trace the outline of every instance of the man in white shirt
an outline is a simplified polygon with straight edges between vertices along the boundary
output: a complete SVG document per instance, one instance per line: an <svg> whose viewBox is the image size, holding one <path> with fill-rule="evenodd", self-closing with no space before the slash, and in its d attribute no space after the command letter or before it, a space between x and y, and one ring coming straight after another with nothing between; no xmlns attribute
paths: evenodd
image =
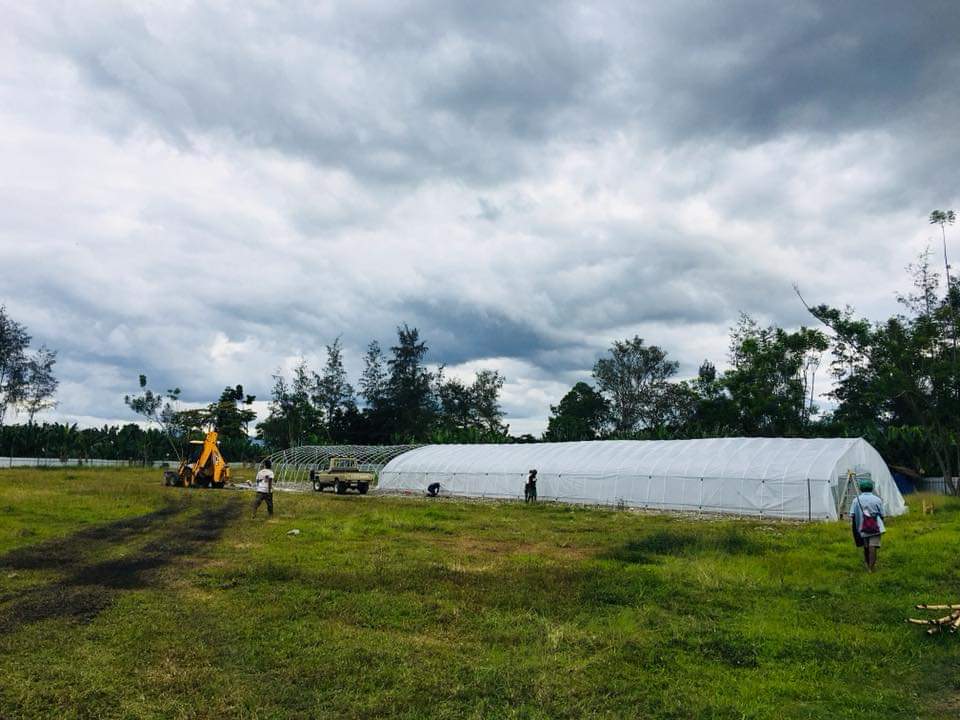
<svg viewBox="0 0 960 720"><path fill-rule="evenodd" d="M262 469L256 474L256 497L253 504L253 516L255 516L259 505L264 502L266 503L269 517L273 515L273 510L272 487L274 476L272 469L272 464L270 458L263 461Z"/></svg>

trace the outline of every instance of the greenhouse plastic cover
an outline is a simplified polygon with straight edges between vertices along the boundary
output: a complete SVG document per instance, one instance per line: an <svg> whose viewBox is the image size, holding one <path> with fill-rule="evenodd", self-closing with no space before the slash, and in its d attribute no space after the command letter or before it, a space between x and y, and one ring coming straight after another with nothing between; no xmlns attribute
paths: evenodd
<svg viewBox="0 0 960 720"><path fill-rule="evenodd" d="M841 507L848 472L871 473L877 493L883 498L887 515L897 515L906 511L905 503L879 453L863 439L721 438L663 441L599 441L497 445L433 445L412 450L391 460L379 474L380 491L425 491L430 483L441 482L441 494L493 498L521 498L529 469L537 469L537 487L539 499L589 504L606 504L631 507L804 519L837 519L849 510Z"/></svg>

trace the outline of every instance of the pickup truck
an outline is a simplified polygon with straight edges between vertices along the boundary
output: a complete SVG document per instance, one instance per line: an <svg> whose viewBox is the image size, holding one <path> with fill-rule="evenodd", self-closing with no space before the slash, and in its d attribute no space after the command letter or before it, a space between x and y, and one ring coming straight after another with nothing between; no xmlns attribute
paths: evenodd
<svg viewBox="0 0 960 720"><path fill-rule="evenodd" d="M311 469L309 475L314 491L321 492L326 488L332 487L337 494L345 494L348 489L354 489L361 494L366 494L370 485L375 479L374 473L361 470L358 459L349 457L334 457L329 460L328 466Z"/></svg>

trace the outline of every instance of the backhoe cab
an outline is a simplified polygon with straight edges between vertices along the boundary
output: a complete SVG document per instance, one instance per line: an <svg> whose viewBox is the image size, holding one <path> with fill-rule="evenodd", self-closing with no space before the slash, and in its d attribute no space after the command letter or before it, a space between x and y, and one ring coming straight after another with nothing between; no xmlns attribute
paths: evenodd
<svg viewBox="0 0 960 720"><path fill-rule="evenodd" d="M181 462L177 471L168 470L164 472L164 484L168 486L203 487L223 488L225 484L230 478L230 469L219 450L216 430L206 434L205 440L190 440L191 445L200 445L199 453L191 460L185 457Z"/></svg>

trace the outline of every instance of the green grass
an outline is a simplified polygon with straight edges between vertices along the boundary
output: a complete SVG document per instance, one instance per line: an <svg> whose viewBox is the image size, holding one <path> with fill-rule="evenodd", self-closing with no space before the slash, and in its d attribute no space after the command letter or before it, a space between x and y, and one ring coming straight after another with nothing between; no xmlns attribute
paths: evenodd
<svg viewBox="0 0 960 720"><path fill-rule="evenodd" d="M876 575L867 575L844 523L806 525L693 519L561 506L278 493L276 519L249 519L250 493L163 488L158 471L126 470L0 470L0 718L426 718L955 718L960 710L960 636L930 637L903 622L917 602L960 602L957 561L960 502L939 498L936 514L891 519Z"/></svg>

